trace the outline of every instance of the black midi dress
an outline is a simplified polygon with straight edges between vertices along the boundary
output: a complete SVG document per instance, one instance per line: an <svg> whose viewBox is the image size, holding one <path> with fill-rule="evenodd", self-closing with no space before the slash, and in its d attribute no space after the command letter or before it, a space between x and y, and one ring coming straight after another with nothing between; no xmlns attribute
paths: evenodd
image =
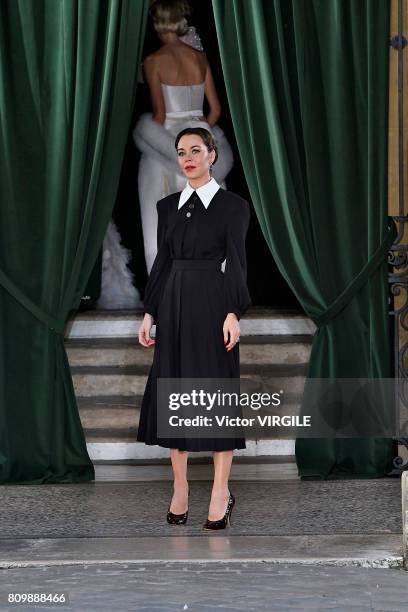
<svg viewBox="0 0 408 612"><path fill-rule="evenodd" d="M158 221L157 238L158 249L145 290L144 311L152 315L156 328L153 360L142 401L137 440L147 444L192 451L216 451L246 448L245 437L216 438L157 438L157 378L240 378L239 342L228 352L224 346L223 324L228 313L234 312L239 319L251 304L246 278L247 273L245 241L250 219L250 208L248 202L238 195L220 187L206 208L195 190L179 210L180 192L173 193L157 202ZM226 258L225 271L220 266Z"/></svg>

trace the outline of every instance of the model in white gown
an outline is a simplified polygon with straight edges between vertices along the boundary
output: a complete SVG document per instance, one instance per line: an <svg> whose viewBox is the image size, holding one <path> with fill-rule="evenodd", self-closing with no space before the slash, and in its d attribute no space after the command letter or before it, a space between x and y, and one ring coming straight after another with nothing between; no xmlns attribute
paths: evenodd
<svg viewBox="0 0 408 612"><path fill-rule="evenodd" d="M217 125L210 127L203 114L204 90L205 86L203 82L195 85L170 85L162 84L162 88L166 111L166 118L163 126L152 119L152 113L145 113L140 116L133 132L133 138L141 154L138 176L138 187L143 234L146 265L149 275L157 250L157 217L156 202L167 195L183 189L186 182L185 176L180 172L174 145L176 135L183 129L190 126L203 127L213 133L218 149L218 159L212 170L212 175L222 187L226 188L225 180L233 165L233 156L231 148L221 128ZM134 286L131 272L127 265L132 253L121 244L120 235L113 220L109 222L103 246L101 295L96 304L96 309L134 309L143 307L139 292ZM194 26L189 26L187 33L179 38L185 43L201 51L203 47ZM141 65L139 71L139 82L143 82L143 73Z"/></svg>
<svg viewBox="0 0 408 612"><path fill-rule="evenodd" d="M212 132L218 148L218 159L212 170L212 175L222 187L226 188L225 180L233 165L233 157L232 150L222 130L218 125L210 126L203 115L203 107L205 82L192 85L175 85L161 84L165 106L166 116L163 126L152 119L152 113L145 113L140 116L133 132L133 138L141 154L138 177L138 185L144 241L144 246L147 270L149 274L157 252L157 215L156 204L158 200L185 187L186 179L180 170L177 160L177 154L174 144L176 135L185 127L202 127ZM190 26L188 33L180 38L184 42L202 50L202 46L194 26Z"/></svg>

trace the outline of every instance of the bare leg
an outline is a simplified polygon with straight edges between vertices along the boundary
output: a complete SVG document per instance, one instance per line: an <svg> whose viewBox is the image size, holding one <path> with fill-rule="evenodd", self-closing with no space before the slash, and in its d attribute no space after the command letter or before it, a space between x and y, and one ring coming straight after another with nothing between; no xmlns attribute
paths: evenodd
<svg viewBox="0 0 408 612"><path fill-rule="evenodd" d="M226 509L229 496L229 490L228 483L233 456L233 452L232 449L227 451L216 451L213 453L214 471L214 479L208 515L208 519L212 521L221 519L224 515Z"/></svg>
<svg viewBox="0 0 408 612"><path fill-rule="evenodd" d="M173 447L170 452L174 478L173 489L173 494L170 511L176 514L181 514L187 511L188 507L188 492L187 469L188 451L182 451Z"/></svg>

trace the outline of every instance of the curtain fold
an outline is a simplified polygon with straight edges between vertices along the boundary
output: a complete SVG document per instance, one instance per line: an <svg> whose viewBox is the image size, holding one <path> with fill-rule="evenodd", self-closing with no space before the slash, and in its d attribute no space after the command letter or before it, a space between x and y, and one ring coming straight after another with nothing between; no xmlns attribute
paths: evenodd
<svg viewBox="0 0 408 612"><path fill-rule="evenodd" d="M64 346L64 328L69 315L77 308L101 247L114 204L125 145L130 127L149 1L115 0L92 2L80 0L4 0L0 5L0 332L0 482L25 484L88 481L94 479L94 469L89 457L76 403L70 370Z"/></svg>
<svg viewBox="0 0 408 612"><path fill-rule="evenodd" d="M312 346L308 378L378 378L391 376L390 345L388 325L387 251L396 237L396 226L387 214L387 173L388 67L389 3L375 0L212 0L223 71L235 134L249 190L263 234L278 267L307 314L318 326ZM392 467L392 440L385 438L353 439L296 439L296 458L300 478L365 478L382 476Z"/></svg>

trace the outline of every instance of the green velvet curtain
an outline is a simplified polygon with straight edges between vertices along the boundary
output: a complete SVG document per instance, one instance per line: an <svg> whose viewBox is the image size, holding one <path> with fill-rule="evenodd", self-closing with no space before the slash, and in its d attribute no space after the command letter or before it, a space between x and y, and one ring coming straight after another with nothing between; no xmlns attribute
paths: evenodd
<svg viewBox="0 0 408 612"><path fill-rule="evenodd" d="M88 481L94 479L94 469L88 455L77 407L64 344L64 326L72 311L77 308L101 246L114 204L124 149L130 125L148 8L147 0L3 0L0 4L0 391L0 479L2 483L26 484Z"/></svg>
<svg viewBox="0 0 408 612"><path fill-rule="evenodd" d="M396 235L395 225L387 215L387 135L389 3L380 0L212 0L219 46L233 125L249 190L263 234L280 270L307 313L318 326L312 348L308 377L313 378L375 378L391 376L387 307L387 252ZM382 476L391 468L392 440L383 438L343 439L297 439L296 457L300 478L365 478Z"/></svg>

